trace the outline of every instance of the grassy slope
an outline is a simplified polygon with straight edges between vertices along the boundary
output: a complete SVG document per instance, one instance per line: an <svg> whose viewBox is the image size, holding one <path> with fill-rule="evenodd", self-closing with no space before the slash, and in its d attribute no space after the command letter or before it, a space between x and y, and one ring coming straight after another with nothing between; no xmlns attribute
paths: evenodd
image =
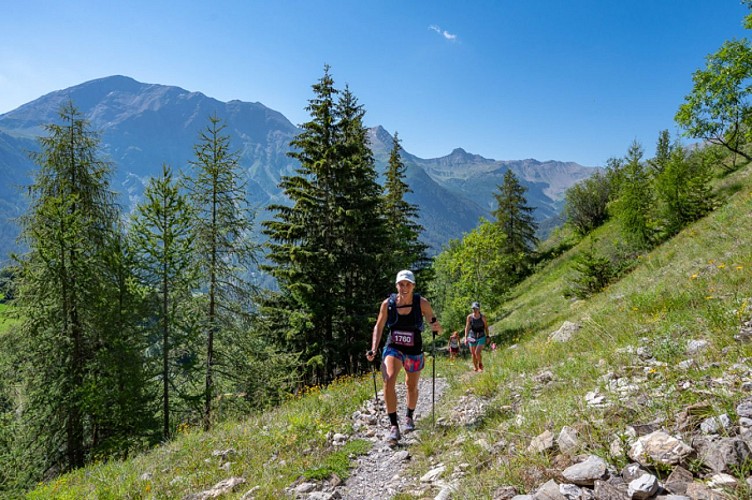
<svg viewBox="0 0 752 500"><path fill-rule="evenodd" d="M436 410L450 421L458 398L469 395L481 398L488 404L485 418L471 427L441 426L423 433L419 444L411 448L413 470L418 477L433 463L442 462L448 467L447 476L457 469L480 466L458 485L466 496L488 497L497 486L509 483L527 491L549 478L552 458L525 452L531 439L547 428L557 433L565 424L579 429L584 451L596 453L616 464L624 463L624 456L610 456L609 444L628 424L649 422L662 417L668 424L683 407L699 400L711 400L719 411L732 411L740 395L737 389L708 384L740 359L752 356L752 347L734 342L741 321L752 316L752 169L747 167L723 181L722 189L729 197L727 203L662 246L641 257L635 270L600 294L586 301L569 301L562 295L576 247L559 257L518 287L513 297L503 308L505 317L492 326L497 335L517 344L511 350L506 344L496 352L486 354L486 372L471 376L465 362L450 364L440 358L436 374L449 378L453 386ZM298 477L323 475L335 469L341 475L343 454L334 454L324 437L328 431L348 431L350 413L373 392L370 377L342 382L293 401L276 410L235 423L227 423L209 434L190 430L159 449L127 461L93 465L37 488L30 498L139 498L153 495L178 497L207 488L229 476L242 476L248 481L236 496L258 485L257 498L275 498ZM633 373L633 355L624 349L648 342L658 360L667 363L650 371L632 403L618 403L607 409L592 409L583 402L586 392L604 388L604 375L610 372L626 376ZM675 367L684 358L688 339L709 339L712 347L699 358L699 366L686 372ZM566 320L578 322L583 327L569 343L551 343L547 336ZM221 470L212 450L236 449L229 471ZM554 374L554 382L541 387L532 378L544 369ZM614 227L606 226L598 231L599 242L610 242L617 238ZM678 390L679 383L689 380L696 384L692 390Z"/></svg>
<svg viewBox="0 0 752 500"><path fill-rule="evenodd" d="M718 412L732 412L741 397L737 387L725 388L708 383L739 361L752 355L752 348L732 340L742 321L752 316L752 169L747 167L722 182L720 188L729 198L727 203L668 242L640 258L637 267L620 281L587 301L569 301L562 296L573 256L588 240L564 254L518 287L511 301L503 306L505 317L494 325L494 332L519 344L492 355L488 371L474 381L473 392L491 398L491 416L479 428L485 443L498 443L497 449L490 453L474 434L460 440L471 452L462 452L453 463L485 461L488 473L462 485L466 494L488 496L498 484L513 484L527 491L550 478L550 457L531 455L525 451L532 438L548 428L555 434L565 425L577 427L585 443L583 451L594 452L620 465L626 459L622 456L610 457L609 443L629 425L663 419L669 425L678 411L698 400L712 400ZM586 407L584 395L595 389L606 395L604 374L613 373L622 376L633 375L635 356L627 349L649 344L656 358L666 365L652 369L631 402L619 403L605 410ZM686 358L685 346L692 339L709 339L712 347L697 360L701 367L684 372L675 366ZM547 336L567 320L582 324L582 328L569 343L550 342ZM618 239L614 225L608 225L595 232L600 244ZM533 376L547 369L554 374L554 383L543 386L534 382ZM696 385L690 390L680 391L675 388L687 380ZM445 456L451 447L438 444L434 453ZM453 430L442 441L449 442L465 430Z"/></svg>

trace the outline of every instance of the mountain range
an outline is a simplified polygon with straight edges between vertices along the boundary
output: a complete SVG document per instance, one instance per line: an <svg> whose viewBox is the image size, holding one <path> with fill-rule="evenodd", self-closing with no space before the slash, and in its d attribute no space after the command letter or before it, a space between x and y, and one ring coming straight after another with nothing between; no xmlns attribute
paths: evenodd
<svg viewBox="0 0 752 500"><path fill-rule="evenodd" d="M15 220L25 209L24 186L29 185L35 168L28 152L38 150L38 137L44 133L44 125L57 122L60 107L71 100L100 136L103 157L113 163L113 189L120 194L120 203L129 211L138 202L149 177L159 174L164 163L184 170L193 156L193 146L213 113L223 120L233 148L240 153L240 164L247 174L249 200L257 209L257 223L270 215L265 209L270 203L284 202L284 195L278 186L282 176L293 174L297 166L296 160L288 156L291 141L300 129L280 113L261 104L235 100L224 102L174 86L142 83L125 76L110 76L52 92L0 116L0 234L0 264L17 248L18 225ZM591 175L598 169L571 162L526 160L497 161L456 148L447 156L424 160L403 150L402 157L406 167L406 181L412 191L405 198L419 207L420 222L425 228L423 239L435 253L451 239L458 238L475 227L482 216L490 220L495 204L494 195L507 170L512 170L527 189L526 199L542 229L555 225L562 207L566 189ZM379 173L383 174L392 145L392 135L379 125L369 129L369 139Z"/></svg>

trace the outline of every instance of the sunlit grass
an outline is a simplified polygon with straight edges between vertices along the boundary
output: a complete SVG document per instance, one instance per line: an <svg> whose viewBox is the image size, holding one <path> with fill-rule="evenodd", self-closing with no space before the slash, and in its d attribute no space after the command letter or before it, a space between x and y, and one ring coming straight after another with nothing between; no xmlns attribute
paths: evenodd
<svg viewBox="0 0 752 500"><path fill-rule="evenodd" d="M244 477L247 482L237 495L257 486L256 498L274 498L301 477L320 479L336 474L341 478L347 477L350 457L366 452L371 443L351 441L342 449L333 448L326 438L330 432L348 433L351 427L350 415L366 399L373 396L369 378L348 378L339 380L325 388L315 388L274 410L251 416L244 421L222 423L209 433L187 426L181 426L179 434L171 442L148 453L129 460L95 464L63 476L48 484L40 485L29 498L142 498L154 495L160 498L179 497L207 489L220 481L233 476ZM220 452L227 452L223 459Z"/></svg>

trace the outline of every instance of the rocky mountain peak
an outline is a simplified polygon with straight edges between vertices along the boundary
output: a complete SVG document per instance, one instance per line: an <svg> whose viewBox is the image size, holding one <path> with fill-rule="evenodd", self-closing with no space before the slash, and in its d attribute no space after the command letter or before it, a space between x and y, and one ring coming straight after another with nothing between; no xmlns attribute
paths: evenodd
<svg viewBox="0 0 752 500"><path fill-rule="evenodd" d="M234 100L223 102L200 93L174 86L144 83L123 75L112 75L52 92L0 116L0 164L0 171L6 179L17 179L16 185L22 184L34 168L25 152L34 149L45 125L58 122L58 113L62 105L71 100L102 138L102 150L115 167L114 190L127 194L130 204L138 200L144 183L165 163L177 168L184 168L194 155L192 148L210 116L216 115L226 123L232 146L241 153L240 164L247 171L253 205L261 207L283 200L278 180L294 171L297 162L288 156L291 141L300 131L284 115L259 103ZM419 222L425 227L424 239L435 251L448 241L473 229L481 217L488 217L493 201L493 192L508 168L514 170L524 183L529 179L528 204L536 209L536 219L543 220L559 213L562 190L590 174L576 164L564 165L553 174L527 163L524 170L521 165L488 159L459 147L446 156L432 159L421 159L403 150L401 154L411 191L407 198L409 202L421 207ZM380 125L369 129L368 136L378 170L382 171L388 161L393 143L393 135ZM0 184L0 196L11 208L5 211L0 206L0 220L9 220L24 209L20 193ZM0 243L0 261L12 245ZM4 225L0 221L0 235ZM15 230L7 230L13 236Z"/></svg>

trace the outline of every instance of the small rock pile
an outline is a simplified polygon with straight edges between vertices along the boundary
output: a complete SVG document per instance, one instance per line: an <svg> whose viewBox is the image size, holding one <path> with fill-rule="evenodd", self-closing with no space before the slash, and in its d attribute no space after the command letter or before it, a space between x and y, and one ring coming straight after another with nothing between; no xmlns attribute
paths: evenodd
<svg viewBox="0 0 752 500"><path fill-rule="evenodd" d="M672 368L654 359L651 339L643 338L637 346L621 349L622 353L632 356L632 363L617 374L610 372L601 378L602 386L586 394L584 404L594 409L624 408L645 406L657 393L664 397L675 397L685 390L705 397L705 401L688 406L669 421L660 419L644 424L632 424L612 440L606 458L616 462L628 458L632 462L620 470L594 454L577 455L584 447L580 442L575 428L587 428L583 423L563 427L557 435L549 430L533 438L527 448L527 453L544 453L552 455L552 463L562 466L548 473L549 480L527 495L520 495L514 487L504 486L497 489L493 497L498 500L651 499L679 500L690 499L723 499L750 498L752 490L752 397L743 395L752 391L752 364L749 359L724 368L720 377L698 381L681 377L676 383L661 375L669 369L683 371L708 368L719 363L703 364L702 355L709 347L709 342L703 339L687 340L685 354L689 357ZM738 397L733 414L722 413L709 401L716 394L733 400ZM743 324L736 339L744 342L752 340L752 321ZM545 371L532 378L539 386L556 382L549 372ZM558 331L550 336L551 341L566 342L571 338ZM576 324L561 327L568 332L577 331Z"/></svg>
<svg viewBox="0 0 752 500"><path fill-rule="evenodd" d="M629 448L626 454L632 462L621 470L617 470L600 457L592 454L571 456L573 464L563 470L557 478L551 479L529 495L518 495L514 488L506 487L499 489L494 496L496 500L653 499L679 500L688 499L723 499L742 498L742 492L752 491L752 476L748 477L745 484L739 484L732 472L737 472L752 461L752 450L749 438L752 431L752 399L741 402L736 408L738 423L732 426L730 418L725 414L700 420L695 431L686 434L686 439L660 428L640 436L638 430L649 430L651 426L627 427ZM549 430L531 441L528 451L570 454L581 447L575 430L565 426L556 438ZM709 403L690 406L678 417L687 426L692 417L710 410ZM671 471L665 482L659 479L659 472ZM622 453L620 446L614 445L611 452Z"/></svg>

